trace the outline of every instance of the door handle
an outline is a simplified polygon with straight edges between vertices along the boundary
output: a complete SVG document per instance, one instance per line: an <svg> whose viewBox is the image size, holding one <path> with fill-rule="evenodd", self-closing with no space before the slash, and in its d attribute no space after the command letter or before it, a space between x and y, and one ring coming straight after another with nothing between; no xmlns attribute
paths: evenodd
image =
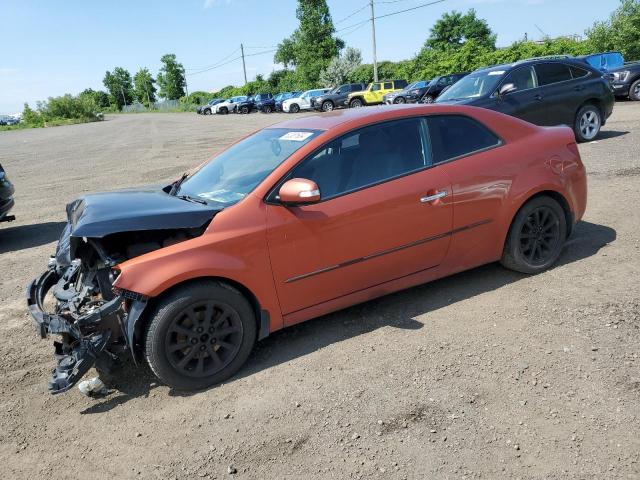
<svg viewBox="0 0 640 480"><path fill-rule="evenodd" d="M447 195L447 191L439 191L441 192L436 192L435 194L427 196L420 198L420 202L423 203L429 203L444 197Z"/></svg>
<svg viewBox="0 0 640 480"><path fill-rule="evenodd" d="M585 87L582 85L577 85L579 86L575 86L574 89L576 91L580 91L584 89Z"/></svg>
<svg viewBox="0 0 640 480"><path fill-rule="evenodd" d="M538 101L542 101L543 99L542 95L538 94L534 96L534 99Z"/></svg>

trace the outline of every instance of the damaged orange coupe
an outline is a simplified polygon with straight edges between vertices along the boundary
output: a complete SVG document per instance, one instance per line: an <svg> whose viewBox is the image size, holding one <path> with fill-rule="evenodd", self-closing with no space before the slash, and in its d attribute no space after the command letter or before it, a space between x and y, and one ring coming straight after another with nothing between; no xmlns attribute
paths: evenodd
<svg viewBox="0 0 640 480"><path fill-rule="evenodd" d="M534 275L552 266L559 256L565 241L586 209L586 174L570 127L539 127L493 111L463 106L417 105L350 110L292 120L258 131L225 150L196 171L163 188L152 188L87 195L67 205L68 222L47 271L28 286L28 305L40 335L59 334L55 346L57 362L48 385L53 394L68 390L94 365L99 371L111 369L125 353L146 361L160 380L177 389L202 389L229 378L245 363L256 341L280 329L370 299L498 260L507 268ZM56 303L51 311L44 310L50 295Z"/></svg>

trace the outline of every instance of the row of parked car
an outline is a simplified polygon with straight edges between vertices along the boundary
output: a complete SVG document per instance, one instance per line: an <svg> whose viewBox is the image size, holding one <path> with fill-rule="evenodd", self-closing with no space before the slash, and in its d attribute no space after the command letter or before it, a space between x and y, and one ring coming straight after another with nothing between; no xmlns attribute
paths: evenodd
<svg viewBox="0 0 640 480"><path fill-rule="evenodd" d="M264 93L253 96L238 96L225 100L216 98L198 109L198 113L207 114L250 113L257 110L266 113L277 111L293 113L305 110L331 111L338 108L357 108L370 105L416 103L451 103L472 105L490 109L521 118L537 125L551 125L564 124L573 126L578 141L586 141L594 139L612 112L615 97L627 97L633 100L640 100L640 63L625 63L620 52L607 52L583 57L559 56L534 58L503 65L488 67L471 72L455 73L409 84L406 80L397 79L368 83L349 83L330 89L314 89L303 92L286 92L275 95Z"/></svg>

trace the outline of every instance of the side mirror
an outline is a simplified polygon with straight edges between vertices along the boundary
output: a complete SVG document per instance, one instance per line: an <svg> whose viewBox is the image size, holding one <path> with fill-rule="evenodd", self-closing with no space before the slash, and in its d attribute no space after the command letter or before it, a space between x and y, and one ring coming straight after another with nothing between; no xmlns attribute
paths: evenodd
<svg viewBox="0 0 640 480"><path fill-rule="evenodd" d="M499 96L503 96L513 92L517 90L516 86L512 83L508 83L503 85L502 85L499 90Z"/></svg>
<svg viewBox="0 0 640 480"><path fill-rule="evenodd" d="M286 205L309 204L319 202L321 197L319 188L317 184L311 180L299 178L294 178L287 181L281 186L278 194L280 202Z"/></svg>

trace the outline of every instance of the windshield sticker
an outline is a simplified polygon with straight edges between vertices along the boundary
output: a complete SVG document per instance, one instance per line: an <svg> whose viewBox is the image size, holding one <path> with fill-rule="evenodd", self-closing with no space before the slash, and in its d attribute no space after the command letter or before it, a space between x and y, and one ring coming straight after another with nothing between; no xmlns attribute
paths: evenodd
<svg viewBox="0 0 640 480"><path fill-rule="evenodd" d="M491 71L487 74L490 75L502 75L506 72L504 71Z"/></svg>
<svg viewBox="0 0 640 480"><path fill-rule="evenodd" d="M292 141L301 142L305 140L314 134L311 132L297 132L293 131L287 133L281 137L280 136L279 140L288 141Z"/></svg>

